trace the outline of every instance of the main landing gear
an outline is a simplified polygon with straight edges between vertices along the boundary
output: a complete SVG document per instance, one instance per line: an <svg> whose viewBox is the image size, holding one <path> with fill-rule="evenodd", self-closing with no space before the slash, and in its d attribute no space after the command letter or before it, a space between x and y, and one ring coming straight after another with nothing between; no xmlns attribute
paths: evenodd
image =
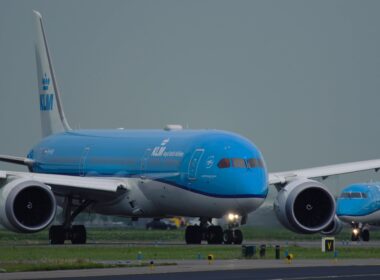
<svg viewBox="0 0 380 280"><path fill-rule="evenodd" d="M367 242L370 240L370 236L369 227L360 223L353 223L352 226L353 228L351 238L352 241L359 241L360 239L363 241Z"/></svg>
<svg viewBox="0 0 380 280"><path fill-rule="evenodd" d="M240 229L237 229L238 223L229 223L228 227L229 228L223 231L222 227L211 224L211 218L200 218L200 225L193 225L186 227L185 238L187 244L201 244L202 240L206 240L208 244L241 244L243 240L243 235Z"/></svg>
<svg viewBox="0 0 380 280"><path fill-rule="evenodd" d="M93 202L89 200L82 201L74 210L72 210L73 206L73 201L72 197L68 197L65 199L64 214L64 224L56 226L51 226L49 232L49 236L50 244L64 244L65 240L71 240L72 244L85 244L87 239L86 230L84 225L72 225L72 223L76 217L81 212Z"/></svg>

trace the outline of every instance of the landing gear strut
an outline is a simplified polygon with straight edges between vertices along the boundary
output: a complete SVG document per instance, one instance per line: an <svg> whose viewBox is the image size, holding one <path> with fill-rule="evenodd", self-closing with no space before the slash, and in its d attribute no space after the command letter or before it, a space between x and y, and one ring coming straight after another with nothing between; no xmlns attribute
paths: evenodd
<svg viewBox="0 0 380 280"><path fill-rule="evenodd" d="M236 229L239 223L234 222L229 224L227 229L223 231L222 227L211 224L211 218L200 218L200 225L193 225L186 227L185 238L187 244L201 244L202 240L206 240L210 244L233 244L241 244L243 240L243 235L240 229Z"/></svg>
<svg viewBox="0 0 380 280"><path fill-rule="evenodd" d="M76 217L81 212L93 202L89 200L85 200L81 202L79 206L77 206L72 212L73 205L73 201L72 197L67 197L65 201L64 212L64 221L63 225L51 226L49 232L49 236L50 244L64 244L65 240L71 240L72 244L85 244L87 239L86 232L84 225L72 225L72 223Z"/></svg>

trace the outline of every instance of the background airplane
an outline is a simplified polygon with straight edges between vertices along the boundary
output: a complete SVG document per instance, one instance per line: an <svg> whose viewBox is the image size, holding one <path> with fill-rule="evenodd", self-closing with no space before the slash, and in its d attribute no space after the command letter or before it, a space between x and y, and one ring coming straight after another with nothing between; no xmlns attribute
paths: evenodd
<svg viewBox="0 0 380 280"><path fill-rule="evenodd" d="M64 113L47 43L41 15L34 11L37 29L36 56L42 131L44 138L32 148L26 157L0 156L0 160L27 166L30 172L1 171L0 176L2 180L0 208L0 223L11 230L25 233L39 231L50 225L54 218L57 204L64 208L64 223L50 228L49 236L51 243L60 244L69 239L74 243L86 243L86 231L84 225L73 225L74 218L85 209L102 214L136 217L164 217L179 216L200 217L200 225L186 227L186 243L199 243L203 240L213 243L242 243L243 237L238 225L246 223L247 215L263 204L268 192L268 185L274 185L279 192L274 203L275 213L282 224L293 231L302 233L333 232L337 229L334 197L324 185L314 179L324 179L329 176L379 168L380 160L364 161L282 172L268 173L262 154L252 142L242 136L228 132L213 130L188 130L176 125L168 125L162 130L73 130L68 123ZM211 224L212 218L219 218L229 213L233 217L227 229Z"/></svg>
<svg viewBox="0 0 380 280"><path fill-rule="evenodd" d="M359 183L348 186L342 190L341 194L337 200L337 214L340 220L350 224L352 227L351 241L356 241L360 240L366 241L370 241L370 225L380 225L380 183Z"/></svg>

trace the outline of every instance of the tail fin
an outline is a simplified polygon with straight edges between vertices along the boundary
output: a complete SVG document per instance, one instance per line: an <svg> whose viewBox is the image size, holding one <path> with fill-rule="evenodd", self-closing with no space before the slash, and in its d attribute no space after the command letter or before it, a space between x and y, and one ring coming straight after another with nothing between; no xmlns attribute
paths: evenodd
<svg viewBox="0 0 380 280"><path fill-rule="evenodd" d="M34 10L37 30L37 40L35 46L37 69L38 85L39 89L40 107L42 132L42 136L45 137L55 133L66 131L71 129L66 119L61 101L60 94L57 84L48 47L41 14Z"/></svg>

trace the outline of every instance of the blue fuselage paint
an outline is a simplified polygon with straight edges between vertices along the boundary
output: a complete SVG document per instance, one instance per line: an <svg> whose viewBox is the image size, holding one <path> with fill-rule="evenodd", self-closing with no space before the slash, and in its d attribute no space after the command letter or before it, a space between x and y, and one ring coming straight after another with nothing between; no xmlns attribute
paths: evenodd
<svg viewBox="0 0 380 280"><path fill-rule="evenodd" d="M229 198L266 198L268 191L268 177L265 165L253 168L219 168L218 163L222 158L259 159L263 162L262 155L256 146L249 140L239 135L227 132L214 130L180 130L176 131L154 130L78 130L52 135L44 139L31 150L28 157L35 161L31 171L38 173L59 174L76 176L121 177L133 177L144 176L190 192L212 197Z"/></svg>
<svg viewBox="0 0 380 280"><path fill-rule="evenodd" d="M380 209L380 183L363 183L361 184L354 184L347 187L343 189L342 194L337 200L337 216L343 220L349 222L356 222L365 221L369 223L376 223L380 222L376 214Z"/></svg>

